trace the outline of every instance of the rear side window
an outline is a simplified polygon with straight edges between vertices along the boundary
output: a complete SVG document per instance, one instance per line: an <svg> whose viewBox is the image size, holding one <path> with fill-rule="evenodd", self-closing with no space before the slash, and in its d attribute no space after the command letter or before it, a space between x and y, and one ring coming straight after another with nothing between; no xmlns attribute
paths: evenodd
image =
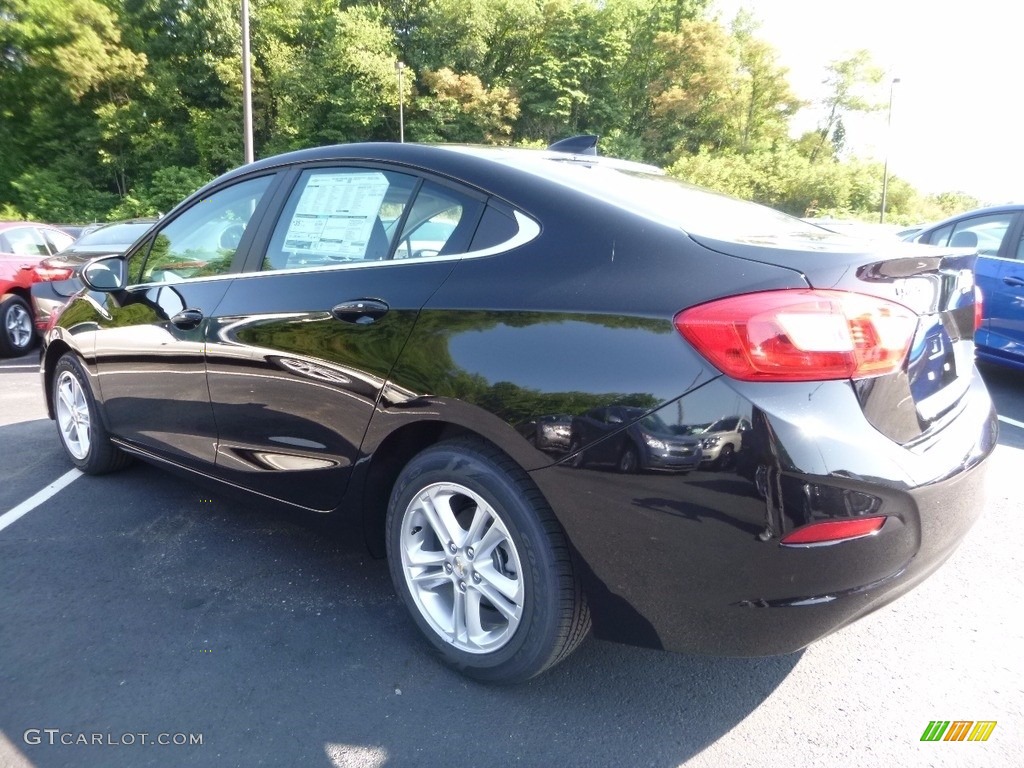
<svg viewBox="0 0 1024 768"><path fill-rule="evenodd" d="M62 251L68 247L74 242L74 238L66 233L52 230L44 230L44 235L53 252L57 252Z"/></svg>
<svg viewBox="0 0 1024 768"><path fill-rule="evenodd" d="M513 217L501 211L493 205L488 205L485 210L472 242L471 251L477 251L492 248L510 240L518 234L519 226Z"/></svg>
<svg viewBox="0 0 1024 768"><path fill-rule="evenodd" d="M401 235L394 254L394 259L425 258L464 253L469 249L469 245L484 206L482 202L454 189L429 181L424 181L406 218Z"/></svg>
<svg viewBox="0 0 1024 768"><path fill-rule="evenodd" d="M393 240L417 184L417 179L410 175L373 169L347 167L310 169L301 174L286 204L272 236L262 269L294 269L381 260L388 258Z"/></svg>

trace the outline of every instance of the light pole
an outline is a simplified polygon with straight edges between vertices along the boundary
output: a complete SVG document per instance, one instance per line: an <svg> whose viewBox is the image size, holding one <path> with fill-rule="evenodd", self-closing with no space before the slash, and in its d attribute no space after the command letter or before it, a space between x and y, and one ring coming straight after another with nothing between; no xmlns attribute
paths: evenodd
<svg viewBox="0 0 1024 768"><path fill-rule="evenodd" d="M254 159L251 80L250 44L249 33L249 0L242 0L242 57L243 79L243 116L244 146L245 164L252 163Z"/></svg>
<svg viewBox="0 0 1024 768"><path fill-rule="evenodd" d="M891 125L894 89L896 84L900 83L900 78L896 77L891 80L887 122L886 147L884 163L882 194L880 214L880 223L884 223L885 219L887 196L888 174L888 162L891 143Z"/></svg>
<svg viewBox="0 0 1024 768"><path fill-rule="evenodd" d="M398 80L399 102L400 143L404 143L404 100L403 77L403 72L405 68L405 64L401 61L396 61L395 68Z"/></svg>

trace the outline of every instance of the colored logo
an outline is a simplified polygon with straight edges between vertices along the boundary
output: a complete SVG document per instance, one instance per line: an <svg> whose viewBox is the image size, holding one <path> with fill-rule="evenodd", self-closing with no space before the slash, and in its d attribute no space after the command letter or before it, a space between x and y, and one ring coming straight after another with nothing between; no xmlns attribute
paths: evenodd
<svg viewBox="0 0 1024 768"><path fill-rule="evenodd" d="M997 725L997 721L930 721L922 736L920 741L987 741Z"/></svg>

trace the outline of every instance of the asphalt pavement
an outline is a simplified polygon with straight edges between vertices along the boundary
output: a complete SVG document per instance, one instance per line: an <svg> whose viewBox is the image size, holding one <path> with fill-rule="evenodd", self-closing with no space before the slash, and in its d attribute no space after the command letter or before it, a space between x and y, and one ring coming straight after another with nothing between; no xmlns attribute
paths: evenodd
<svg viewBox="0 0 1024 768"><path fill-rule="evenodd" d="M29 509L0 533L0 768L28 766L702 766L1024 766L1024 623L1017 617L1024 600L1024 511L1018 474L1024 467L1024 374L984 368L1002 423L983 515L954 556L918 590L798 654L766 659L726 659L677 655L589 640L566 662L535 681L514 688L481 686L447 670L432 657L393 593L385 563L370 558L360 543L298 523L286 510L240 502L141 463L108 478L76 476L59 448L54 424L46 418L34 357L0 361L0 514ZM921 742L922 733L932 720L997 722L986 742ZM61 478L67 485L38 504L23 504Z"/></svg>

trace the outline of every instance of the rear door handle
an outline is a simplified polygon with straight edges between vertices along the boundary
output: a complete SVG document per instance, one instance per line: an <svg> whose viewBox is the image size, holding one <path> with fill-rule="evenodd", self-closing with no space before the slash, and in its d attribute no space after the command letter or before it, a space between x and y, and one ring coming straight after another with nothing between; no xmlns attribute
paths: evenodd
<svg viewBox="0 0 1024 768"><path fill-rule="evenodd" d="M331 310L332 315L337 319L344 322L364 325L374 323L386 314L389 310L389 305L382 301L375 299L361 298L340 303Z"/></svg>
<svg viewBox="0 0 1024 768"><path fill-rule="evenodd" d="M182 330L191 330L198 326L202 321L204 317L202 311L195 309L186 309L170 318L170 322L176 327Z"/></svg>
<svg viewBox="0 0 1024 768"><path fill-rule="evenodd" d="M1019 278L1010 276L1003 277L1003 282L1007 285L1013 287L1024 287L1024 279Z"/></svg>

